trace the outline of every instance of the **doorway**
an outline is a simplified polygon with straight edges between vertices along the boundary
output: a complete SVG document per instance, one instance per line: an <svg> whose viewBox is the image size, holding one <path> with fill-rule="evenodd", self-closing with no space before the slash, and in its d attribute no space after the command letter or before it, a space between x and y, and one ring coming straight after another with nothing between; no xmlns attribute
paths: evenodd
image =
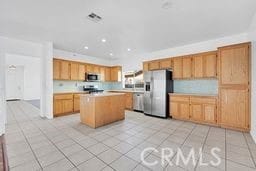
<svg viewBox="0 0 256 171"><path fill-rule="evenodd" d="M24 96L24 66L19 66L11 65L7 67L6 72L6 100L8 101L19 100L23 100Z"/></svg>

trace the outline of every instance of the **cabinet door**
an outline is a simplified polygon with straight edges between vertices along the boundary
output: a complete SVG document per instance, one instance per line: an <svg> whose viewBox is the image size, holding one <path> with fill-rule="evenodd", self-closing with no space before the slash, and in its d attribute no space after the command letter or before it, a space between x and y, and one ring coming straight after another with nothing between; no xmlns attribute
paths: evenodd
<svg viewBox="0 0 256 171"><path fill-rule="evenodd" d="M70 70L70 76L71 80L78 80L79 76L79 64L74 62L71 62L70 67L71 72Z"/></svg>
<svg viewBox="0 0 256 171"><path fill-rule="evenodd" d="M216 112L217 112L216 105L217 104L203 104L204 121L204 122L208 123L212 123L213 124L217 123Z"/></svg>
<svg viewBox="0 0 256 171"><path fill-rule="evenodd" d="M189 119L190 111L190 107L189 103L185 103L181 102L179 104L179 115L180 113L179 117L182 119L188 120Z"/></svg>
<svg viewBox="0 0 256 171"><path fill-rule="evenodd" d="M205 75L203 75L203 70L204 66L203 57L202 55L197 55L199 56L194 56L193 59L193 77L196 78L201 78Z"/></svg>
<svg viewBox="0 0 256 171"><path fill-rule="evenodd" d="M54 100L54 115L62 114L63 112L63 105L62 100Z"/></svg>
<svg viewBox="0 0 256 171"><path fill-rule="evenodd" d="M93 65L89 64L86 64L86 72L89 73L93 73Z"/></svg>
<svg viewBox="0 0 256 171"><path fill-rule="evenodd" d="M63 80L70 80L70 65L69 61L61 61L61 69L60 78Z"/></svg>
<svg viewBox="0 0 256 171"><path fill-rule="evenodd" d="M249 45L247 44L241 44L243 45L238 45L227 47L219 48L219 52L220 80L220 84L223 85L248 85L249 77Z"/></svg>
<svg viewBox="0 0 256 171"><path fill-rule="evenodd" d="M203 119L203 105L201 104L191 104L190 109L190 118L195 121L200 121L200 123Z"/></svg>
<svg viewBox="0 0 256 171"><path fill-rule="evenodd" d="M148 62L143 62L143 71L148 71L149 69L149 67L148 64L149 66Z"/></svg>
<svg viewBox="0 0 256 171"><path fill-rule="evenodd" d="M79 112L80 110L80 95L79 94L75 94L74 97L74 105L73 109L74 107L74 112Z"/></svg>
<svg viewBox="0 0 256 171"><path fill-rule="evenodd" d="M60 60L58 60L54 59L53 62L53 79L56 80L60 79L61 65Z"/></svg>
<svg viewBox="0 0 256 171"><path fill-rule="evenodd" d="M73 111L73 100L71 99L64 99L63 101L62 99L63 107L63 113L72 113Z"/></svg>
<svg viewBox="0 0 256 171"><path fill-rule="evenodd" d="M98 65L94 65L93 68L93 73L99 74L100 72L100 67Z"/></svg>
<svg viewBox="0 0 256 171"><path fill-rule="evenodd" d="M173 61L173 77L174 79L178 79L182 78L182 58L174 58Z"/></svg>
<svg viewBox="0 0 256 171"><path fill-rule="evenodd" d="M79 64L78 78L78 80L84 81L85 79L85 74L86 70L85 69L85 65L83 64Z"/></svg>
<svg viewBox="0 0 256 171"><path fill-rule="evenodd" d="M100 73L101 81L103 81L104 83L105 79L105 67L100 67Z"/></svg>
<svg viewBox="0 0 256 171"><path fill-rule="evenodd" d="M105 81L107 82L111 81L111 74L110 67L106 67L105 70Z"/></svg>
<svg viewBox="0 0 256 171"><path fill-rule="evenodd" d="M160 69L170 69L171 67L171 63L172 65L171 59L163 59L165 60L160 60Z"/></svg>
<svg viewBox="0 0 256 171"><path fill-rule="evenodd" d="M248 103L249 97L248 90L246 89L227 89L221 88L220 91L220 121L222 126L225 126L237 128L249 128L249 107Z"/></svg>
<svg viewBox="0 0 256 171"><path fill-rule="evenodd" d="M184 57L182 60L182 78L191 78L192 76L192 61L190 57Z"/></svg>
<svg viewBox="0 0 256 171"><path fill-rule="evenodd" d="M179 117L179 103L177 102L171 102L169 108L170 106L169 112L170 116L172 116L174 118L178 119Z"/></svg>
<svg viewBox="0 0 256 171"><path fill-rule="evenodd" d="M156 70L160 68L159 63L159 61L152 61L150 62L149 63L149 70Z"/></svg>
<svg viewBox="0 0 256 171"><path fill-rule="evenodd" d="M131 93L127 93L125 94L126 100L126 109L132 110L133 108L133 94Z"/></svg>
<svg viewBox="0 0 256 171"><path fill-rule="evenodd" d="M217 54L215 53L210 53L212 54L205 55L204 58L204 77L216 77L217 75Z"/></svg>
<svg viewBox="0 0 256 171"><path fill-rule="evenodd" d="M111 67L111 81L116 82L120 82L121 80L121 67L117 66L113 67Z"/></svg>

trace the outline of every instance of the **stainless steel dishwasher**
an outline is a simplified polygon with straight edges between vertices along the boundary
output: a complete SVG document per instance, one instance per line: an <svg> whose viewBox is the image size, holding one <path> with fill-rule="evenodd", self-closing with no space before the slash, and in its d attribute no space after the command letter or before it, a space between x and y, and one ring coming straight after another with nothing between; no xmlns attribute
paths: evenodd
<svg viewBox="0 0 256 171"><path fill-rule="evenodd" d="M133 108L136 112L137 111L143 112L144 110L144 105L143 101L144 97L144 93L142 92L137 92L133 93Z"/></svg>

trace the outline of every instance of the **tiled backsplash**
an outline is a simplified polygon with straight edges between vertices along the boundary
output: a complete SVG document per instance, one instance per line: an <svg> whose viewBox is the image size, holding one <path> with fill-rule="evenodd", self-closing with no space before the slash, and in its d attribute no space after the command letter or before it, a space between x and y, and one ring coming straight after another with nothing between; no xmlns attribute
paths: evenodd
<svg viewBox="0 0 256 171"><path fill-rule="evenodd" d="M207 94L218 94L218 80L214 79L208 79L206 80L174 80L174 92L177 93L190 93Z"/></svg>
<svg viewBox="0 0 256 171"><path fill-rule="evenodd" d="M56 92L60 92L77 91L81 91L83 90L83 86L88 85L92 85L96 86L100 89L107 90L118 89L122 89L122 83L118 82L91 82L73 81L60 81L54 80L53 83L53 91Z"/></svg>

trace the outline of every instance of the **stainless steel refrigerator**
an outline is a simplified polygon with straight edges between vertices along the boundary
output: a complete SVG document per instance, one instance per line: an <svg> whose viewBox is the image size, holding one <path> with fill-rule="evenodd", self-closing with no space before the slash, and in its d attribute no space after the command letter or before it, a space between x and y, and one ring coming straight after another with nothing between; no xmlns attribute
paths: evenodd
<svg viewBox="0 0 256 171"><path fill-rule="evenodd" d="M144 114L166 118L168 116L169 110L169 102L168 93L172 93L173 91L172 71L164 70L157 70L155 71L148 71L144 73Z"/></svg>

